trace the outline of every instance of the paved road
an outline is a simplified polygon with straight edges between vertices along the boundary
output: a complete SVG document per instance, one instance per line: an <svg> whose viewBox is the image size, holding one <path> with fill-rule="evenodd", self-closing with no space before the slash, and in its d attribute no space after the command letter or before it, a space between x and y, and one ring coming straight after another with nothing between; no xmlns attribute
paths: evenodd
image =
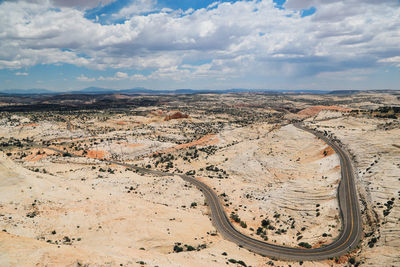
<svg viewBox="0 0 400 267"><path fill-rule="evenodd" d="M108 162L135 169L141 172L161 176L165 176L178 175L184 180L194 185L202 191L211 210L211 219L218 232L226 239L231 241L255 253L270 257L287 260L320 260L343 255L355 248L358 244L361 238L362 230L359 206L351 162L347 154L333 141L319 133L296 124L295 126L316 136L324 141L335 150L340 159L342 178L338 190L338 197L342 220L342 231L336 240L329 244L323 247L310 249L297 248L281 246L267 243L242 234L235 229L228 218L215 192L205 184L195 178L195 177L183 174L170 173L147 169L115 161L106 161ZM62 153L64 152L53 148L52 150Z"/></svg>

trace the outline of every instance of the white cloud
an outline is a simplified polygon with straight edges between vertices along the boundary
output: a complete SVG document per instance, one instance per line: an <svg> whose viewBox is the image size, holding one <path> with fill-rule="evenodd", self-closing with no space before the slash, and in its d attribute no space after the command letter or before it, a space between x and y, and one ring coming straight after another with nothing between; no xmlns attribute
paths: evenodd
<svg viewBox="0 0 400 267"><path fill-rule="evenodd" d="M86 8L93 8L98 6L107 5L117 0L84 0L86 1L78 0L26 0L26 2L32 3L43 4L52 3L54 6L59 7L67 7Z"/></svg>
<svg viewBox="0 0 400 267"><path fill-rule="evenodd" d="M391 63L397 66L398 67L400 67L400 56L393 56L395 57L384 58L379 60L378 62L385 63Z"/></svg>
<svg viewBox="0 0 400 267"><path fill-rule="evenodd" d="M157 10L156 5L157 4L156 0L133 0L128 6L124 7L117 13L113 15L113 17L118 18L128 18L137 15L143 14ZM163 10L163 12L168 11L170 10Z"/></svg>
<svg viewBox="0 0 400 267"><path fill-rule="evenodd" d="M155 71L148 76L149 79L156 80L168 80L181 81L185 79L185 78L189 78L190 72L189 70L183 69L179 69L178 66L170 66L172 67L161 68L156 71Z"/></svg>
<svg viewBox="0 0 400 267"><path fill-rule="evenodd" d="M147 77L141 74L135 74L131 76L130 79L130 80L139 81L144 81L148 79Z"/></svg>
<svg viewBox="0 0 400 267"><path fill-rule="evenodd" d="M311 7L311 6L320 7L325 5L329 5L329 4L341 2L348 6L359 6L367 4L395 4L399 2L396 0L345 0L347 1L339 0L287 0L284 5L286 8L299 9L307 9Z"/></svg>
<svg viewBox="0 0 400 267"><path fill-rule="evenodd" d="M120 79L124 79L128 78L128 74L123 72L116 72L115 77Z"/></svg>
<svg viewBox="0 0 400 267"><path fill-rule="evenodd" d="M92 82L96 80L95 78L90 78L82 74L76 78L78 81L88 82Z"/></svg>
<svg viewBox="0 0 400 267"><path fill-rule="evenodd" d="M30 74L26 72L16 72L15 75L18 76L27 76Z"/></svg>
<svg viewBox="0 0 400 267"><path fill-rule="evenodd" d="M123 72L116 72L114 76L112 77L105 77L101 76L97 79L99 80L104 81L114 81L119 80L126 79L128 78L128 74Z"/></svg>
<svg viewBox="0 0 400 267"><path fill-rule="evenodd" d="M52 0L52 1L56 6L75 7L93 8L99 5L106 5L116 1L117 0L84 0L86 1L78 0Z"/></svg>
<svg viewBox="0 0 400 267"><path fill-rule="evenodd" d="M277 75L286 76L312 76L322 72L337 72L349 69L372 68L377 65L398 63L390 60L400 54L400 8L396 1L350 0L345 2L335 0L287 1L285 10L275 9L272 1L240 1L233 3L219 3L207 8L188 12L165 10L158 10L156 0L136 0L113 16L126 19L125 23L104 25L86 19L84 11L74 8L79 1L39 1L35 2L1 2L0 7L0 69L17 69L42 64L66 63L94 69L120 69L153 70L150 75L130 75L118 71L114 76L97 78L112 81L126 79L139 80L162 79L183 80L213 78L217 79L251 75L260 77ZM317 7L317 12L312 16L301 18L299 9L311 6ZM91 5L106 4L113 0L101 1L89 1ZM95 79L81 75L78 80L86 81ZM142 15L149 12L153 14Z"/></svg>

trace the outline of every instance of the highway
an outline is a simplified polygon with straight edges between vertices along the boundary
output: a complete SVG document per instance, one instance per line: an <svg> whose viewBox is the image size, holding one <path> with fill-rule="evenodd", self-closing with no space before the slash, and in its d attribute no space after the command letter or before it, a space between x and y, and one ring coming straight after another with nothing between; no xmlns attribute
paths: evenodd
<svg viewBox="0 0 400 267"><path fill-rule="evenodd" d="M315 135L332 147L339 157L341 168L341 181L339 185L337 194L342 221L341 231L338 237L331 243L322 247L309 249L289 247L272 244L252 238L241 233L232 225L223 208L216 194L212 189L202 182L191 176L183 174L171 173L147 169L116 161L106 161L108 162L135 169L141 172L159 176L168 176L175 175L179 176L184 180L196 186L204 194L207 203L211 211L211 219L214 226L221 235L226 239L248 250L261 255L279 259L300 261L321 260L333 257L337 257L345 254L356 248L361 238L362 233L362 229L359 205L351 162L347 154L340 148L338 144L321 134L305 127L295 124L296 127ZM62 153L64 152L53 148L52 150Z"/></svg>

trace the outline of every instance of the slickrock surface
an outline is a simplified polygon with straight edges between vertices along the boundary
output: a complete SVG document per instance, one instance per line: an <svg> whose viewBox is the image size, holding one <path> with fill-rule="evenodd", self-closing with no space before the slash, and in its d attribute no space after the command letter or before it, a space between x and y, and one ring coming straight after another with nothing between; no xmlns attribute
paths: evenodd
<svg viewBox="0 0 400 267"><path fill-rule="evenodd" d="M393 264L400 264L400 204L400 138L400 124L398 120L388 119L377 119L362 115L357 117L347 116L329 120L309 120L308 125L337 137L354 157L359 190L361 194L365 237L362 244L360 253L367 263L372 266L380 266L384 263Z"/></svg>
<svg viewBox="0 0 400 267"><path fill-rule="evenodd" d="M0 266L237 266L241 260L248 266L348 266L353 259L361 266L400 266L400 132L399 113L389 106L400 106L399 95L387 93L361 93L352 95L269 95L235 94L179 96L134 96L119 95L114 98L135 101L129 108L94 110L16 112L0 113ZM336 194L340 179L340 160L333 150L316 137L293 126L294 121L305 118L305 126L316 129L338 140L351 155L356 175L364 232L359 248L343 257L316 262L290 262L262 257L223 239L210 222L209 209L201 192L172 173L185 173L195 176L215 190L234 226L240 231L257 239L281 245L298 246L302 242L316 248L332 241L339 235L341 224ZM171 176L155 177L103 161L103 159L123 162L154 170L169 172ZM175 114L178 110L186 116L165 121L166 116ZM302 117L298 113L302 110L311 111ZM317 106L341 107L326 110Z"/></svg>

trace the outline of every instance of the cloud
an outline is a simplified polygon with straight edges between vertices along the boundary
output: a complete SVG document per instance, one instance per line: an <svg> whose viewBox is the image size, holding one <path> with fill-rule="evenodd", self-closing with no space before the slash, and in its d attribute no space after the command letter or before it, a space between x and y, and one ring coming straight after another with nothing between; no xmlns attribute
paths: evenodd
<svg viewBox="0 0 400 267"><path fill-rule="evenodd" d="M131 76L121 71L110 77L99 76L98 80L114 81L127 79L136 80L149 80L153 79L189 81L193 79L227 79L239 77L291 77L314 76L324 72L336 72L364 68L368 69L385 64L392 65L398 63L388 60L400 55L400 6L397 1L350 0L345 2L335 0L287 1L282 9L276 8L271 0L215 3L212 7L185 12L178 10L161 10L155 0L134 0L114 14L113 18L123 18L123 23L102 25L85 17L85 12L76 7L78 1L39 1L33 2L1 2L0 7L0 69L16 69L43 64L69 64L99 70L112 69L116 71L121 69L148 70L149 74L145 76L138 74ZM318 9L314 15L302 18L300 10L312 6ZM87 5L104 5L112 1L88 1ZM90 81L94 79L81 75L77 80Z"/></svg>
<svg viewBox="0 0 400 267"><path fill-rule="evenodd" d="M339 3L343 3L348 6L360 6L364 4L372 4L379 5L383 4L388 5L386 4L391 4L393 5L398 4L398 0L348 0L344 1L340 0L288 0L284 3L285 8L298 9L307 9L311 7L312 6L318 6L316 7Z"/></svg>
<svg viewBox="0 0 400 267"><path fill-rule="evenodd" d="M118 13L114 14L113 15L114 18L128 18L133 16L147 13L152 12L157 10L156 6L157 4L156 0L134 0L127 6L122 8Z"/></svg>
<svg viewBox="0 0 400 267"><path fill-rule="evenodd" d="M393 56L395 57L384 58L379 60L378 62L383 63L391 63L400 68L400 56Z"/></svg>
<svg viewBox="0 0 400 267"><path fill-rule="evenodd" d="M116 1L117 0L84 0L86 1L78 0L52 0L52 1L55 6L68 7L78 7L89 8L93 8L100 5L106 5Z"/></svg>
<svg viewBox="0 0 400 267"><path fill-rule="evenodd" d="M27 76L30 74L26 72L16 72L15 75L18 76Z"/></svg>
<svg viewBox="0 0 400 267"><path fill-rule="evenodd" d="M84 8L84 9L97 7L98 5L103 6L111 3L117 1L115 0L84 0L86 1L78 0L27 0L24 2L39 4L49 4L49 3L55 6L56 7L67 7Z"/></svg>
<svg viewBox="0 0 400 267"><path fill-rule="evenodd" d="M104 81L114 81L126 79L128 78L128 74L123 72L116 72L114 76L112 77L105 77L101 76L97 79L99 80Z"/></svg>
<svg viewBox="0 0 400 267"><path fill-rule="evenodd" d="M123 72L116 72L115 77L119 79L124 79L128 78L128 74Z"/></svg>
<svg viewBox="0 0 400 267"><path fill-rule="evenodd" d="M147 77L141 74L135 74L131 76L130 79L130 80L139 81L144 81L148 79Z"/></svg>
<svg viewBox="0 0 400 267"><path fill-rule="evenodd" d="M92 82L97 80L102 81L115 81L127 79L129 78L129 75L127 73L121 72L117 72L113 75L115 76L108 77L100 76L97 78L91 78L86 76L82 74L78 77L77 76L77 80L85 82Z"/></svg>
<svg viewBox="0 0 400 267"><path fill-rule="evenodd" d="M95 78L90 78L82 74L80 76L76 78L78 81L88 82L92 82L96 80Z"/></svg>

